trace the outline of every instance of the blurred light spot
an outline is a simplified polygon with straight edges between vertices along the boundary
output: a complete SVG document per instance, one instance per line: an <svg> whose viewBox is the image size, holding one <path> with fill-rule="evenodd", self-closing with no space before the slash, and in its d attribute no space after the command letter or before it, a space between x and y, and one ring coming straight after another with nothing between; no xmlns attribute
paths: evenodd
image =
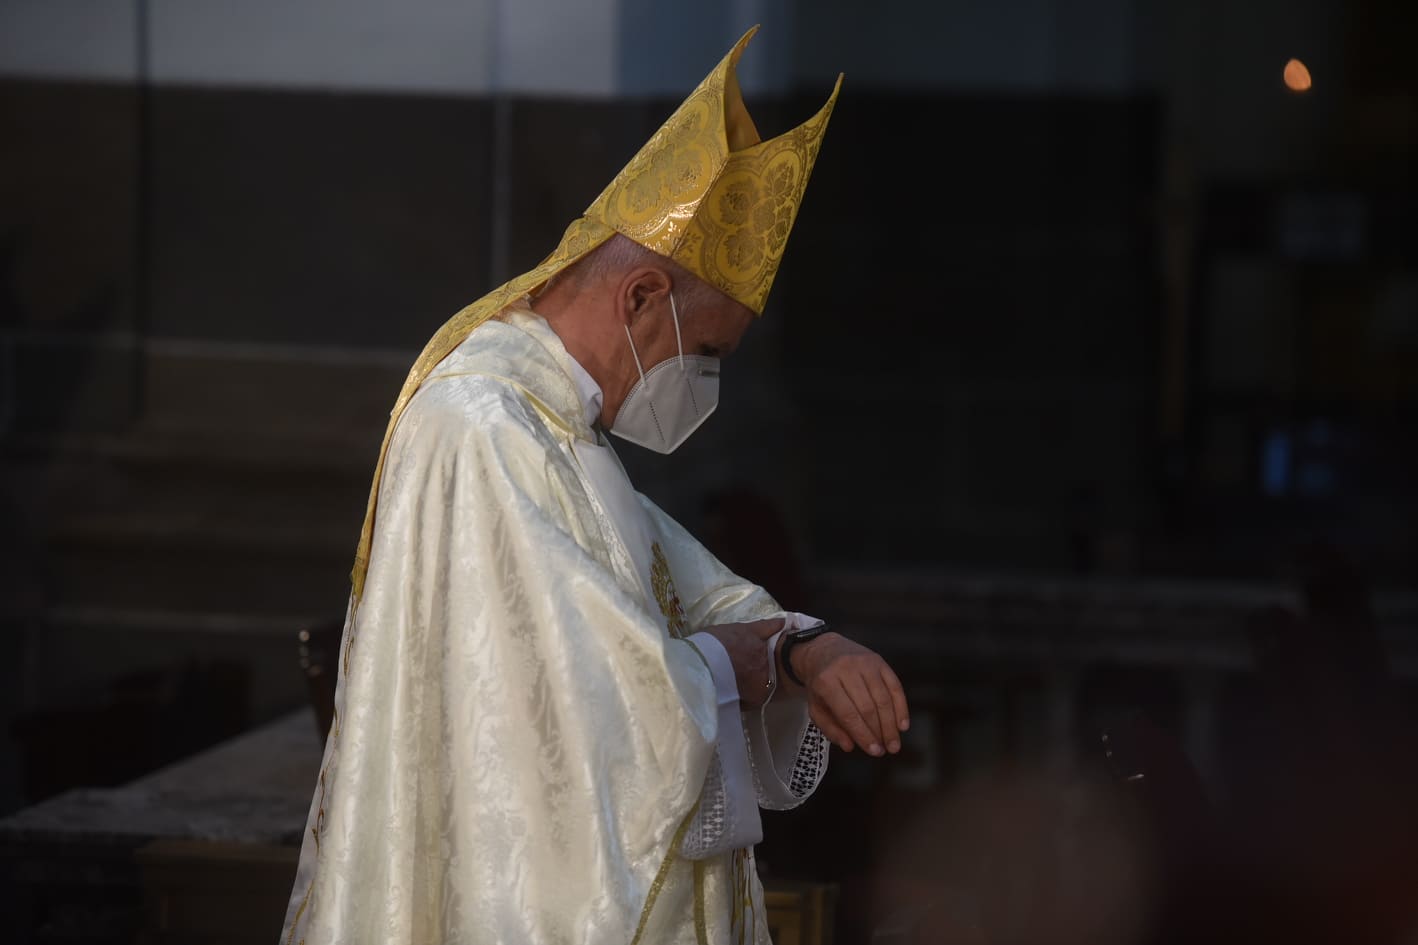
<svg viewBox="0 0 1418 945"><path fill-rule="evenodd" d="M1296 92L1306 92L1312 87L1311 73L1302 61L1292 58L1286 63L1283 74L1284 82L1289 89Z"/></svg>

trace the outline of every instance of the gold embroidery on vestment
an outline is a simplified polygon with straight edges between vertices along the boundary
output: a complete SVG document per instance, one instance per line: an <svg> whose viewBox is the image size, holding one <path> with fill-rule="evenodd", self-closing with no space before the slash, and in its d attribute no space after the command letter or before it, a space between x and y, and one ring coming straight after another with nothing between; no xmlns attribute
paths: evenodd
<svg viewBox="0 0 1418 945"><path fill-rule="evenodd" d="M684 637L687 625L684 609L677 594L667 560L659 544L656 542L652 544L652 561L651 575L653 592L662 614L666 617L669 634L676 639Z"/></svg>

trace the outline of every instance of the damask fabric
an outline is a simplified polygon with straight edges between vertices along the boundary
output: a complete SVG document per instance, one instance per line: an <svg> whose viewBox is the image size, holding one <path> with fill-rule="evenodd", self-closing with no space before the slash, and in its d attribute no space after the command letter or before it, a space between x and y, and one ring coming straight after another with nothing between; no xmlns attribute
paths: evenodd
<svg viewBox="0 0 1418 945"><path fill-rule="evenodd" d="M363 597L346 621L336 692L336 713L317 780L282 943L683 943L769 940L751 849L690 861L680 850L704 790L721 732L714 681L702 656L683 637L702 627L783 613L762 589L737 577L645 498L639 531L651 542L647 577L614 522L582 471L577 445L596 444L564 365L565 350L540 320L526 313L485 323L439 365L406 406L388 450ZM770 716L748 713L746 733L789 759L754 753L755 781L761 784L824 747L802 705L780 700Z"/></svg>

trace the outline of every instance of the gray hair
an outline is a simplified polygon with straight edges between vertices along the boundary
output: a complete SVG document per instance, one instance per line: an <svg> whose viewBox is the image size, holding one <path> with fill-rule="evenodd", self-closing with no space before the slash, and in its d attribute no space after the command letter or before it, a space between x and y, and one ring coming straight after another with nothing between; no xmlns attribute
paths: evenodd
<svg viewBox="0 0 1418 945"><path fill-rule="evenodd" d="M547 284L547 289L555 282L567 281L580 290L603 281L620 276L638 267L654 265L670 274L681 311L688 312L700 307L698 303L709 300L709 293L718 293L717 289L695 276L682 266L671 259L653 251L617 232L600 245L556 275Z"/></svg>

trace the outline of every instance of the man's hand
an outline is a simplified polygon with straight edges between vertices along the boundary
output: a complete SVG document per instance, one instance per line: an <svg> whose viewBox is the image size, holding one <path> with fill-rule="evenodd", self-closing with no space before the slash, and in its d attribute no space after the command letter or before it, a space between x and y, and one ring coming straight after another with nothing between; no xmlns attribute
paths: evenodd
<svg viewBox="0 0 1418 945"><path fill-rule="evenodd" d="M910 727L906 696L898 677L882 657L873 651L834 632L829 632L794 648L791 654L793 669L804 682L812 719L827 737L845 752L859 746L874 756L900 752L900 733ZM780 674L780 683L788 682L786 674Z"/></svg>
<svg viewBox="0 0 1418 945"><path fill-rule="evenodd" d="M768 694L769 660L766 642L785 625L781 617L749 622L711 626L702 631L713 635L724 646L734 670L740 701L744 706L755 708L762 706Z"/></svg>

